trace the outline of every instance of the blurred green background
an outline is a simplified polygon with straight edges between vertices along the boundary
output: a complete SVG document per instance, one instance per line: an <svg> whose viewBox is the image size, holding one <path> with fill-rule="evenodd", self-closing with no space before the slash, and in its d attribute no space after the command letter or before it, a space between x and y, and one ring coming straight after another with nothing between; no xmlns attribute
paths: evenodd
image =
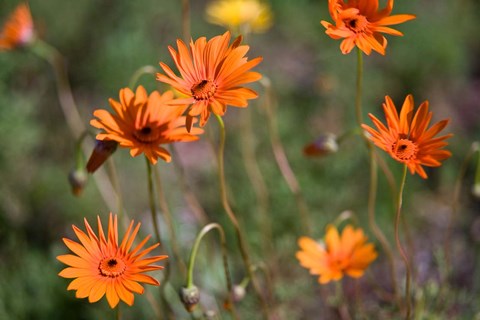
<svg viewBox="0 0 480 320"><path fill-rule="evenodd" d="M413 93L417 104L429 99L435 120L450 118L451 124L446 131L454 133L448 148L454 155L440 168L428 171L429 180L408 175L404 211L415 253L412 258L416 274L417 319L472 319L480 316L479 200L470 196L476 161L468 164L452 240L454 267L446 300L438 301L442 260L441 253L451 207L454 182L471 143L480 137L480 38L479 34L480 4L476 0L396 1L393 14L408 13L417 15L417 19L398 26L405 37L389 37L386 57L374 53L365 59L363 113L372 112L383 119L381 104L385 95L390 95L399 107L408 93ZM81 227L85 216L92 222L97 213L106 222L108 211L91 178L81 197L71 195L67 177L74 164L75 142L66 124L57 98L53 71L48 64L27 50L0 52L0 319L102 319L114 317L105 300L92 305L66 291L68 281L56 275L64 266L54 258L68 251L61 241L63 237L73 238L71 224ZM353 137L342 144L338 153L324 158L305 158L301 148L324 132L340 135L355 125L354 108L356 54L341 55L338 42L326 36L319 20L331 21L326 0L273 0L274 25L268 32L249 36L249 58L262 55L264 59L257 69L270 79L276 96L279 132L293 170L297 175L312 217L315 238L323 237L325 226L346 209L355 212L358 222L373 239L367 224L368 156L360 137ZM126 0L32 1L30 7L39 35L65 56L74 96L86 126L96 108L108 108L108 98L117 99L119 89L127 86L131 76L139 67L163 61L172 66L167 47L181 37L181 1ZM315 278L298 265L295 255L298 237L302 235L296 204L275 162L265 122L265 97L262 87L255 85L261 96L250 103L258 160L269 190L269 212L273 226L272 252L262 252L262 232L256 197L246 174L241 151L243 110L230 107L225 118L227 130L226 167L233 207L240 216L256 261L265 261L274 268L275 310L281 319L317 319L320 313L330 320L337 317L320 295L321 291L333 292L333 286L320 287ZM191 187L211 221L220 221L228 230L234 280L241 281L243 274L233 232L219 201L215 158L210 141L216 141L217 126L212 119L206 126L207 134L198 142L180 145L178 151ZM127 212L130 217L143 222L144 232L150 232L145 164L142 158L130 158L127 150L119 149L114 155ZM201 228L184 199L173 164L159 163L169 203L174 215L183 255L187 257L195 235ZM355 317L359 319L391 318L389 304L379 303L371 289L373 281L388 287L385 256L381 254L361 283L364 307ZM197 266L197 286L204 288L204 306L221 310L223 281L220 257L216 257L212 266L201 260ZM376 220L389 238L393 241L393 205L386 181L381 176ZM193 38L222 34L224 29L205 22L206 0L191 1ZM124 312L124 319L150 319L153 311L144 296L137 296L135 305ZM238 306L243 319L254 319L259 316L250 293ZM18 1L0 1L0 24L4 22ZM163 89L150 74L139 81L149 89ZM354 281L346 279L346 295L353 299ZM398 177L402 166L383 157ZM168 240L159 251L169 254ZM180 305L177 317L187 318Z"/></svg>

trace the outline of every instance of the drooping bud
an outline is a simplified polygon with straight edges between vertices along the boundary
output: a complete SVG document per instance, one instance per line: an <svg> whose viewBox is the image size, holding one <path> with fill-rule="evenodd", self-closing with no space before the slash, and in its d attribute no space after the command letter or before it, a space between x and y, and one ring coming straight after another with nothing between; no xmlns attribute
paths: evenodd
<svg viewBox="0 0 480 320"><path fill-rule="evenodd" d="M93 173L108 159L110 155L114 153L118 146L118 142L111 140L96 140L95 146L89 159L86 167L88 173Z"/></svg>
<svg viewBox="0 0 480 320"><path fill-rule="evenodd" d="M193 285L189 287L183 287L181 288L179 293L180 299L189 313L192 312L198 303L200 299L200 292L198 288Z"/></svg>
<svg viewBox="0 0 480 320"><path fill-rule="evenodd" d="M238 302L244 299L244 298L246 294L246 290L245 286L241 285L234 285L232 289L232 298L234 302Z"/></svg>
<svg viewBox="0 0 480 320"><path fill-rule="evenodd" d="M88 175L86 171L82 168L78 168L76 169L72 169L69 174L68 176L68 180L70 184L72 193L76 196L80 196L86 184L88 179Z"/></svg>
<svg viewBox="0 0 480 320"><path fill-rule="evenodd" d="M303 151L306 156L325 156L334 153L338 151L338 145L336 136L330 133L327 133L317 138L314 142L309 144L304 147Z"/></svg>

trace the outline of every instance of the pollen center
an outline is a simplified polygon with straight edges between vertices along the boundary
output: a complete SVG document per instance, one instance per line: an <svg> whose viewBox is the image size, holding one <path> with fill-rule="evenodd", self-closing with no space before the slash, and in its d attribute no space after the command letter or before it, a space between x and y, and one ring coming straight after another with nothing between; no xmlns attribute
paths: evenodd
<svg viewBox="0 0 480 320"><path fill-rule="evenodd" d="M366 17L361 15L360 15L355 16L355 17L347 19L344 20L345 26L352 31L356 33L366 32L364 31L366 30L368 25L368 21Z"/></svg>
<svg viewBox="0 0 480 320"><path fill-rule="evenodd" d="M100 263L98 267L99 271L101 275L106 277L115 278L122 275L125 271L126 269L126 265L124 261L123 260L116 257L110 257L108 258L104 258Z"/></svg>
<svg viewBox="0 0 480 320"><path fill-rule="evenodd" d="M149 126L146 126L141 128L134 131L133 134L134 138L138 141L142 143L151 143L157 140L158 139L158 135L154 129L153 131L153 128Z"/></svg>
<svg viewBox="0 0 480 320"><path fill-rule="evenodd" d="M417 153L418 148L416 144L410 140L406 139L399 139L398 141L393 144L392 145L392 152L394 156L398 159L402 161L407 161L415 158Z"/></svg>
<svg viewBox="0 0 480 320"><path fill-rule="evenodd" d="M195 100L207 100L211 98L215 93L217 88L217 86L213 81L207 80L202 80L194 85L191 89L191 92Z"/></svg>

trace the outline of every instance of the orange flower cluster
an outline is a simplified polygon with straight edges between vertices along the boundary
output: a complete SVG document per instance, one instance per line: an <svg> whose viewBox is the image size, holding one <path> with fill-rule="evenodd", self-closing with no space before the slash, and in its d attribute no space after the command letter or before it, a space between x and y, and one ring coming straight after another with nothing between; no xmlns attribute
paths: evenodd
<svg viewBox="0 0 480 320"><path fill-rule="evenodd" d="M143 294L144 289L140 282L158 286L159 282L154 278L144 273L162 269L162 266L153 265L153 263L166 259L166 255L148 257L144 257L159 245L159 242L145 249L142 249L150 237L148 236L132 250L133 243L140 227L140 222L133 229L134 221L131 222L120 245L118 243L118 217L110 213L107 238L105 236L99 216L98 218L98 237L85 218L86 233L73 225L73 229L80 242L76 242L67 238L63 238L64 244L75 254L60 255L56 259L69 266L58 273L61 277L74 279L69 285L67 290L76 290L76 298L88 298L90 303L98 301L105 295L111 308L116 307L120 300L131 306L134 301L134 293Z"/></svg>
<svg viewBox="0 0 480 320"><path fill-rule="evenodd" d="M5 50L11 50L16 48L21 47L29 43L33 40L34 36L34 28L30 10L28 5L24 3L17 6L15 10L10 16L4 26L0 35L0 51Z"/></svg>
<svg viewBox="0 0 480 320"><path fill-rule="evenodd" d="M341 279L346 274L354 278L358 278L362 276L365 270L377 257L377 253L372 243L366 243L367 238L361 229L354 229L351 225L347 225L343 230L341 236L335 226L329 224L325 238L325 244L319 243L308 237L301 237L298 241L301 250L297 252L296 256L302 266L310 270L310 274L319 275L318 283L325 284L331 281L336 281Z"/></svg>
<svg viewBox="0 0 480 320"><path fill-rule="evenodd" d="M369 55L373 49L384 56L387 44L387 40L381 33L399 36L403 33L386 26L399 24L414 19L414 15L407 14L395 15L390 15L393 8L394 0L388 0L385 9L379 10L378 0L329 0L329 11L335 25L325 21L320 22L327 29L326 32L332 39L344 39L341 44L340 48L343 54L348 54L356 46L366 54Z"/></svg>
<svg viewBox="0 0 480 320"><path fill-rule="evenodd" d="M115 115L103 109L96 110L93 115L98 118L91 120L90 125L105 131L97 135L97 140L112 140L118 142L121 147L130 148L130 154L134 157L144 153L151 163L155 164L159 158L169 162L171 158L170 153L159 145L182 141L186 142L198 140L198 135L204 131L199 128L193 128L189 134L184 126L185 119L182 115L186 109L185 105L171 106L173 95L172 91L167 91L162 95L156 91L148 95L143 87L139 86L134 94L128 87L120 90L120 101L109 100L110 105L114 109Z"/></svg>
<svg viewBox="0 0 480 320"><path fill-rule="evenodd" d="M187 114L187 129L190 130L193 118L200 115L200 127L205 125L211 113L223 116L225 114L227 105L238 107L247 107L249 99L257 98L257 93L251 89L241 86L261 79L261 74L249 70L256 66L262 61L261 56L249 61L245 56L249 49L248 45L241 45L241 37L236 38L229 46L231 35L227 30L223 35L215 37L207 41L204 36L190 43L190 51L183 41L177 39L178 52L170 46L169 51L180 73L180 78L165 64L161 62L160 64L166 75L158 73L157 80L170 85L187 97L175 100L173 103L182 105L186 104L191 105Z"/></svg>
<svg viewBox="0 0 480 320"><path fill-rule="evenodd" d="M441 161L451 157L451 152L442 149L449 144L444 140L451 137L452 134L436 137L435 136L447 126L449 120L443 120L434 124L431 128L427 129L430 123L433 113L428 111L429 105L428 100L422 103L415 114L413 113L414 105L413 95L408 95L404 102L399 115L391 98L386 95L383 107L387 123L387 127L373 115L369 113L369 116L376 126L376 130L362 123L362 128L369 133L368 138L376 145L388 153L394 159L399 162L406 164L412 174L416 173L426 180L427 175L422 166L437 167L441 165Z"/></svg>

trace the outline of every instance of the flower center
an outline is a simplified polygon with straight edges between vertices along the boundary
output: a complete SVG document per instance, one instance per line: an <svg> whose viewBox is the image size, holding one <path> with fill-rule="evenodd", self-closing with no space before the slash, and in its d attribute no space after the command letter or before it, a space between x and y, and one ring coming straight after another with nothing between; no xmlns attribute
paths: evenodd
<svg viewBox="0 0 480 320"><path fill-rule="evenodd" d="M150 143L157 140L158 138L158 134L155 134L154 130L149 126L148 126L143 127L143 128L135 130L133 133L134 138L138 141L142 143Z"/></svg>
<svg viewBox="0 0 480 320"><path fill-rule="evenodd" d="M217 86L213 81L207 80L202 80L194 85L191 89L191 92L193 96L196 100L207 100L211 98L215 93L217 88Z"/></svg>
<svg viewBox="0 0 480 320"><path fill-rule="evenodd" d="M100 263L98 268L101 275L108 277L115 278L120 276L124 273L126 269L126 265L124 261L123 260L116 257L111 257L107 258L104 258Z"/></svg>
<svg viewBox="0 0 480 320"><path fill-rule="evenodd" d="M356 17L350 18L344 20L344 23L347 28L356 33L361 33L366 31L368 25L368 21L366 17L361 15L357 15Z"/></svg>
<svg viewBox="0 0 480 320"><path fill-rule="evenodd" d="M416 144L410 140L406 139L399 139L398 141L392 144L392 152L395 157L401 161L406 161L417 158L416 157L416 156L418 148Z"/></svg>

